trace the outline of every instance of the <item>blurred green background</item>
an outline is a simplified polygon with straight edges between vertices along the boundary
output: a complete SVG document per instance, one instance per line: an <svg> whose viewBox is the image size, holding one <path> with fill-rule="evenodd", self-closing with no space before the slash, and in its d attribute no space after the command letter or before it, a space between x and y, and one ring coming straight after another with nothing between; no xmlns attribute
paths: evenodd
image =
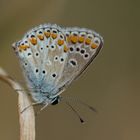
<svg viewBox="0 0 140 140"><path fill-rule="evenodd" d="M136 0L67 0L0 0L0 66L7 70L10 75L19 80L23 79L21 70L17 59L11 47L12 43L20 39L26 31L35 26L44 23L57 23L58 25L69 26L77 26L90 28L95 30L101 34L104 38L105 43L104 47L96 60L82 77L73 83L71 87L62 95L66 96L75 97L75 96L93 106L98 110L98 114L92 112L80 105L78 107L80 114L85 118L86 122L84 125L80 124L79 120L69 108L63 103L56 106L50 106L36 118L36 128L37 136L36 140L97 140L140 140L140 73L140 60L139 56L140 50L139 40L140 10L140 1ZM19 128L17 106L17 95L13 90L4 83L0 82L0 140L19 140Z"/></svg>

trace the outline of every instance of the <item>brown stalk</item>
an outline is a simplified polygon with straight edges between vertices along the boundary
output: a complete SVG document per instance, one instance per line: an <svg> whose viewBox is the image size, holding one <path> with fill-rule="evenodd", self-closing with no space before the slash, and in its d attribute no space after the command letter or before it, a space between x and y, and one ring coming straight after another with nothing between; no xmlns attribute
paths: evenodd
<svg viewBox="0 0 140 140"><path fill-rule="evenodd" d="M13 79L1 68L0 69L0 80L6 83L18 93L18 109L19 115L20 131L20 140L35 140L35 116L33 108L34 107L29 105L33 104L32 103L29 98L26 92L24 91L26 90L20 90L24 88L23 87ZM24 111L23 110L27 107L29 106L30 106L30 107Z"/></svg>

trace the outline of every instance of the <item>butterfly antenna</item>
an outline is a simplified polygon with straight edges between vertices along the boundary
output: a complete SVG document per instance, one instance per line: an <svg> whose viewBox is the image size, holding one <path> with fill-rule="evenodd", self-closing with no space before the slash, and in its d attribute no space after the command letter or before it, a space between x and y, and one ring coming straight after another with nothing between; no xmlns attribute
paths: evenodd
<svg viewBox="0 0 140 140"><path fill-rule="evenodd" d="M68 97L65 97L66 101L67 100L75 101L87 107L92 111L98 113L98 112L95 108L88 104L80 100L80 99Z"/></svg>
<svg viewBox="0 0 140 140"><path fill-rule="evenodd" d="M76 115L79 119L82 124L85 122L81 117L77 111L75 110L71 104L68 104L70 103L66 101L65 103L67 104Z"/></svg>
<svg viewBox="0 0 140 140"><path fill-rule="evenodd" d="M78 99L77 101L83 105L87 107L92 111L97 113L98 112L95 108L88 104Z"/></svg>

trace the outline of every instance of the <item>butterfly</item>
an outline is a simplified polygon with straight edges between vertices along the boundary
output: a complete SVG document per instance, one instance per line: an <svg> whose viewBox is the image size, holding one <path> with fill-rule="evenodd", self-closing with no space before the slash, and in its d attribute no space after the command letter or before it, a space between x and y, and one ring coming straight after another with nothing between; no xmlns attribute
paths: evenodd
<svg viewBox="0 0 140 140"><path fill-rule="evenodd" d="M21 40L17 42L12 45L15 52L19 60L24 73L25 78L28 86L31 91L31 95L34 101L39 104L43 104L46 106L50 104L57 104L60 98L60 94L76 79L80 76L91 63L98 54L103 46L103 38L98 34L94 31L88 29L75 27L73 28L63 28L55 24L44 24L34 28L27 32Z"/></svg>

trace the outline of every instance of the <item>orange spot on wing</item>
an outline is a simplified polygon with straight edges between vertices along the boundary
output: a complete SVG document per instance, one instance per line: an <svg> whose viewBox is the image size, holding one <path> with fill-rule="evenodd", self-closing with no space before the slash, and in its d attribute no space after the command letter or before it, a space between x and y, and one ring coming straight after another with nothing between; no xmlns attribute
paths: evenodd
<svg viewBox="0 0 140 140"><path fill-rule="evenodd" d="M78 43L83 43L84 41L84 37L80 36L78 41L80 42Z"/></svg>
<svg viewBox="0 0 140 140"><path fill-rule="evenodd" d="M37 39L34 37L33 36L30 40L30 42L34 45L38 44L37 43Z"/></svg>
<svg viewBox="0 0 140 140"><path fill-rule="evenodd" d="M64 52L68 52L69 48L65 45L64 46Z"/></svg>
<svg viewBox="0 0 140 140"><path fill-rule="evenodd" d="M67 38L67 42L71 42L71 39L69 35Z"/></svg>
<svg viewBox="0 0 140 140"><path fill-rule="evenodd" d="M56 39L57 38L57 34L56 33L52 33L51 35L53 39Z"/></svg>
<svg viewBox="0 0 140 140"><path fill-rule="evenodd" d="M48 39L50 37L51 33L49 32L44 32L45 35Z"/></svg>
<svg viewBox="0 0 140 140"><path fill-rule="evenodd" d="M76 43L78 42L78 36L77 35L74 35L70 36L70 38L71 42L75 44Z"/></svg>
<svg viewBox="0 0 140 140"><path fill-rule="evenodd" d="M42 35L38 35L38 37L40 40L44 40L44 36Z"/></svg>
<svg viewBox="0 0 140 140"><path fill-rule="evenodd" d="M87 38L86 37L85 43L86 45L90 45L91 41L91 39Z"/></svg>
<svg viewBox="0 0 140 140"><path fill-rule="evenodd" d="M19 49L20 52L28 50L26 49L29 48L29 46L25 45L21 45L20 44Z"/></svg>
<svg viewBox="0 0 140 140"><path fill-rule="evenodd" d="M64 40L59 39L58 42L59 47L60 46L64 44Z"/></svg>
<svg viewBox="0 0 140 140"><path fill-rule="evenodd" d="M91 48L93 49L97 48L97 45L93 43L92 45L91 43Z"/></svg>

